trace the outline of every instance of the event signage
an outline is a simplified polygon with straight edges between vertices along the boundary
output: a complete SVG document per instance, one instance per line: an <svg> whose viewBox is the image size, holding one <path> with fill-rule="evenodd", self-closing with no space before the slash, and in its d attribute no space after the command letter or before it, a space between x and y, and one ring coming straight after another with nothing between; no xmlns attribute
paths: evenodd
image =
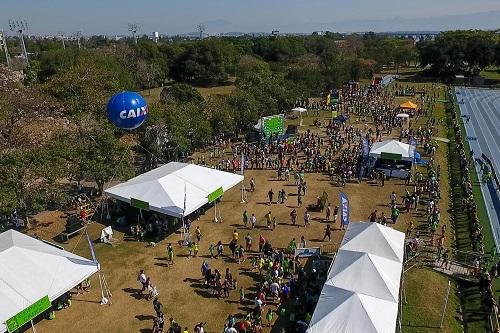
<svg viewBox="0 0 500 333"><path fill-rule="evenodd" d="M409 157L414 159L415 157L416 147L417 143L414 137L409 140Z"/></svg>
<svg viewBox="0 0 500 333"><path fill-rule="evenodd" d="M116 126L123 129L132 130L138 128L146 119L149 111L147 103L141 95L135 92L129 91L123 91L112 96L108 102L107 107L107 115L109 120Z"/></svg>
<svg viewBox="0 0 500 333"><path fill-rule="evenodd" d="M348 225L349 224L350 216L350 209L349 202L348 198L346 194L342 192L339 192L340 205L341 209L341 226L343 227Z"/></svg>
<svg viewBox="0 0 500 333"><path fill-rule="evenodd" d="M402 160L402 154L395 153L381 152L381 159L390 160L392 160L397 161Z"/></svg>
<svg viewBox="0 0 500 333"><path fill-rule="evenodd" d="M47 295L42 298L29 306L12 317L6 321L6 325L9 333L11 333L17 330L30 321L51 307L51 303Z"/></svg>
<svg viewBox="0 0 500 333"><path fill-rule="evenodd" d="M278 115L277 115L265 117L262 118L262 132L263 130L265 136L268 137L273 134L282 134L284 129L284 119L282 114Z"/></svg>
<svg viewBox="0 0 500 333"><path fill-rule="evenodd" d="M306 257L318 256L319 257L321 253L320 248L321 247L312 247L310 248L299 248L295 249L294 257L298 257L297 256L301 258Z"/></svg>
<svg viewBox="0 0 500 333"><path fill-rule="evenodd" d="M211 203L218 199L222 196L224 192L222 187L219 187L218 189L208 195L208 202Z"/></svg>
<svg viewBox="0 0 500 333"><path fill-rule="evenodd" d="M365 158L369 156L369 151L370 149L368 139L365 137L363 137L362 142L362 153L364 158Z"/></svg>
<svg viewBox="0 0 500 333"><path fill-rule="evenodd" d="M149 203L138 199L132 198L130 200L130 205L133 207L138 208L142 210L149 211L150 209Z"/></svg>

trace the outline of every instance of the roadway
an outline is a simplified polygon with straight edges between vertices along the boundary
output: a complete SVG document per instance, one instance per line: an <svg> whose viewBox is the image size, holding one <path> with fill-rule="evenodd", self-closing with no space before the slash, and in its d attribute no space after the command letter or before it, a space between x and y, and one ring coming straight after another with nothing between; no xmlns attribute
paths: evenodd
<svg viewBox="0 0 500 333"><path fill-rule="evenodd" d="M494 167L496 174L500 177L500 90L472 88L464 88L460 87L455 89L457 102L458 102L462 119L466 130L466 139L474 153L475 162L479 160L484 153L491 161ZM500 204L499 193L493 181L490 181L486 184L482 183L481 188L491 226L493 233L497 251L500 251L500 223L499 219L500 213ZM480 163L474 163L476 172L480 181L482 174L480 168Z"/></svg>

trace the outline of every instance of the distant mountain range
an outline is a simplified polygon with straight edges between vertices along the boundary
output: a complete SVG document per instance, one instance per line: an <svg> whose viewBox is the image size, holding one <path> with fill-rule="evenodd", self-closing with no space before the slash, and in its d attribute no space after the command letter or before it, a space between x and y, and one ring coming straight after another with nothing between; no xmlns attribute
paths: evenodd
<svg viewBox="0 0 500 333"><path fill-rule="evenodd" d="M482 12L467 14L412 18L397 17L384 19L362 20L342 20L334 22L307 22L288 24L269 28L269 30L275 29L285 33L311 33L315 31L350 32L364 32L368 31L381 32L408 31L418 32L425 31L438 31L462 29L500 29L500 10L496 11ZM235 35L247 33L262 33L238 24L220 19L203 22L206 28L206 33L213 35L221 33ZM266 31L265 26L259 31Z"/></svg>

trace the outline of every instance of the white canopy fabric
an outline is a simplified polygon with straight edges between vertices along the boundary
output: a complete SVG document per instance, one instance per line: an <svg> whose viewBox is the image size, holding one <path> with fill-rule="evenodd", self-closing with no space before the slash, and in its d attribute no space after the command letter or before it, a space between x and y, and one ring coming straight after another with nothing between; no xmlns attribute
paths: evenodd
<svg viewBox="0 0 500 333"><path fill-rule="evenodd" d="M402 265L395 261L364 252L358 252L343 250L337 252L338 257L334 262L330 269L325 285L330 285L388 301L397 302L399 289Z"/></svg>
<svg viewBox="0 0 500 333"><path fill-rule="evenodd" d="M243 181L244 177L240 175L209 168L193 164L172 162L133 178L125 182L110 188L105 191L109 196L124 202L130 203L131 198L143 201L148 202L151 210L164 214L180 218L183 214L186 216L208 203L208 195L221 187L226 191ZM184 201L186 209L184 213Z"/></svg>
<svg viewBox="0 0 500 333"><path fill-rule="evenodd" d="M315 310L308 328L307 333L321 333L325 332L348 333L395 333L398 314L399 293L404 251L405 234L390 228L374 223L350 223L339 250L330 268Z"/></svg>
<svg viewBox="0 0 500 333"><path fill-rule="evenodd" d="M340 249L345 250L363 252L376 255L383 258L393 260L402 263L404 259L404 246L405 234L377 223L363 222L350 224L343 238Z"/></svg>
<svg viewBox="0 0 500 333"><path fill-rule="evenodd" d="M398 308L398 304L362 294L329 285L325 285L322 290L316 309L312 317L310 325L306 333L323 333L327 332L344 333L395 333L395 325L391 332L391 323L396 324Z"/></svg>
<svg viewBox="0 0 500 333"><path fill-rule="evenodd" d="M304 112L307 112L308 110L304 108L300 107L297 107L293 109L290 111L302 113Z"/></svg>
<svg viewBox="0 0 500 333"><path fill-rule="evenodd" d="M14 230L10 230L0 234L0 332L6 332L5 321L48 294L50 302L54 300L80 283L98 271L98 265L92 261L55 247Z"/></svg>
<svg viewBox="0 0 500 333"><path fill-rule="evenodd" d="M386 153L401 154L403 160L409 161L413 161L409 154L410 145L400 142L396 140L388 140L385 141L374 143L369 153L370 157L380 158L382 152Z"/></svg>
<svg viewBox="0 0 500 333"><path fill-rule="evenodd" d="M405 113L400 113L396 115L396 118L409 118L409 115Z"/></svg>

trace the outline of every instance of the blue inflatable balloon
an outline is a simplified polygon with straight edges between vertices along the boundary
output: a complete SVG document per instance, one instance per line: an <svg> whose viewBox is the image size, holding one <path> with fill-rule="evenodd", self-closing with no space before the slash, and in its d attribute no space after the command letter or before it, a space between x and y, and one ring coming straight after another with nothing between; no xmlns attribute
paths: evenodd
<svg viewBox="0 0 500 333"><path fill-rule="evenodd" d="M117 127L124 129L132 130L137 128L146 120L148 112L148 105L142 96L135 92L127 91L123 91L112 96L107 105L107 117Z"/></svg>

